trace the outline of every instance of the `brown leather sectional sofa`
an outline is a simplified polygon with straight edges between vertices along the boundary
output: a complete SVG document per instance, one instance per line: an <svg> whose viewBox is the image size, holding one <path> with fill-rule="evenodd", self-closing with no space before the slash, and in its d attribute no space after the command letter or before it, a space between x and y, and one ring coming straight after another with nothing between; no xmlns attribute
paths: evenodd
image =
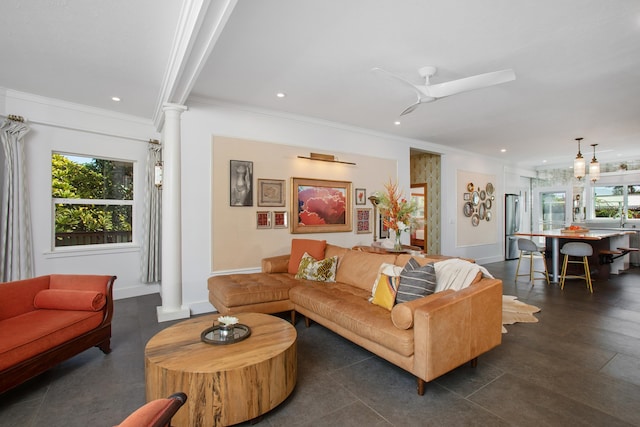
<svg viewBox="0 0 640 427"><path fill-rule="evenodd" d="M370 303L369 299L381 264L387 263L404 266L411 256L406 254L378 254L349 249L327 244L324 257L339 256L336 282L330 283L297 279L287 271L289 255L263 259L261 273L212 276L208 281L209 300L221 314L232 314L246 312L274 313L291 311L293 323L297 312L346 338L416 376L418 381L418 393L423 395L425 384L467 362L478 363L476 357L501 344L502 312L502 280L478 277L474 283L460 291L446 290L416 300L395 305L391 311ZM441 257L431 259L427 258L416 258L421 265L431 261L442 261Z"/></svg>

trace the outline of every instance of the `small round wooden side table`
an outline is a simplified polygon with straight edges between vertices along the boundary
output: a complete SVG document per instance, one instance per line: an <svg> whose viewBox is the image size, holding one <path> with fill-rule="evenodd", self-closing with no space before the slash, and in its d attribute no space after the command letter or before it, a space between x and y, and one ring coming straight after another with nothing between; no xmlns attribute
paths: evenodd
<svg viewBox="0 0 640 427"><path fill-rule="evenodd" d="M297 375L297 365L296 330L289 322L274 316L256 313L237 314L239 322L251 328L251 334L247 339L233 344L217 345L208 344L201 341L201 332L212 326L218 314L191 319L164 329L149 340L145 349L146 401L166 397L178 391L186 392L188 398L186 403L175 415L172 422L175 427L206 426L226 426L258 418L284 401L294 389Z"/></svg>

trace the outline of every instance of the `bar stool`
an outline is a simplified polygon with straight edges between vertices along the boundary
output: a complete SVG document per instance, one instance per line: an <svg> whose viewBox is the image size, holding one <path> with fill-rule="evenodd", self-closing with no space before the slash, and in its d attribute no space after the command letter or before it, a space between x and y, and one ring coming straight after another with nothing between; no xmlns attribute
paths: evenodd
<svg viewBox="0 0 640 427"><path fill-rule="evenodd" d="M531 240L523 238L519 238L517 242L520 253L516 270L515 281L517 282L519 276L529 276L529 280L532 284L536 280L540 280L545 279L548 285L550 283L549 278L545 254L545 249L539 247ZM524 256L529 258L529 274L519 274L520 264ZM544 271L538 270L534 270L534 258L542 258L544 266ZM534 278L534 273L542 273L545 277Z"/></svg>
<svg viewBox="0 0 640 427"><path fill-rule="evenodd" d="M593 254L593 249L590 244L582 242L568 242L563 245L560 252L564 254L564 258L560 282L561 289L564 288L565 279L568 278L584 279L590 292L593 293L590 271L588 261L588 257ZM584 275L566 275L568 263L582 264L584 269ZM579 260L570 260L570 257L577 257L582 258Z"/></svg>

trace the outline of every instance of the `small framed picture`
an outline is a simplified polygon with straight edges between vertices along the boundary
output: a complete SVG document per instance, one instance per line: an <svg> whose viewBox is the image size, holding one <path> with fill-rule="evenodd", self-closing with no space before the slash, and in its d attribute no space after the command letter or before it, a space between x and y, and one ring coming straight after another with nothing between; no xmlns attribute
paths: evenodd
<svg viewBox="0 0 640 427"><path fill-rule="evenodd" d="M471 193L463 193L463 200L468 201L471 199Z"/></svg>
<svg viewBox="0 0 640 427"><path fill-rule="evenodd" d="M275 228L288 228L289 224L288 223L288 212L286 211L274 211L273 226Z"/></svg>
<svg viewBox="0 0 640 427"><path fill-rule="evenodd" d="M356 188L355 193L355 204L358 205L366 205L367 198L366 197L366 189L362 188Z"/></svg>
<svg viewBox="0 0 640 427"><path fill-rule="evenodd" d="M371 224L371 213L372 209L368 208L356 208L356 233L361 234L372 233Z"/></svg>
<svg viewBox="0 0 640 427"><path fill-rule="evenodd" d="M267 229L272 228L272 215L270 211L258 211L256 217L256 224L258 229Z"/></svg>
<svg viewBox="0 0 640 427"><path fill-rule="evenodd" d="M384 223L384 219L382 215L378 215L379 229L379 236L381 239L385 239L389 237L389 232L388 228Z"/></svg>
<svg viewBox="0 0 640 427"><path fill-rule="evenodd" d="M286 187L285 180L265 179L258 179L257 182L258 206L281 207L285 207L286 197Z"/></svg>

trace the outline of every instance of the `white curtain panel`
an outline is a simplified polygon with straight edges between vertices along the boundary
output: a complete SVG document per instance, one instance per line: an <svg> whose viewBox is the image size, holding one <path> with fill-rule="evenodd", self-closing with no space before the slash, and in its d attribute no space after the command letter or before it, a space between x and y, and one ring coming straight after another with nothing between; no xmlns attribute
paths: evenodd
<svg viewBox="0 0 640 427"><path fill-rule="evenodd" d="M141 262L142 260L142 277L141 279L143 283L158 283L161 279L161 191L155 184L155 167L156 163L160 162L162 157L162 150L159 144L149 143L149 147L147 157L147 167L146 174L144 230Z"/></svg>
<svg viewBox="0 0 640 427"><path fill-rule="evenodd" d="M24 136L30 129L25 123L9 120L5 120L0 128L0 140L2 148L0 152L0 164L2 168L0 175L0 282L19 280L33 277L32 240L30 222L29 195L26 177L24 147Z"/></svg>

